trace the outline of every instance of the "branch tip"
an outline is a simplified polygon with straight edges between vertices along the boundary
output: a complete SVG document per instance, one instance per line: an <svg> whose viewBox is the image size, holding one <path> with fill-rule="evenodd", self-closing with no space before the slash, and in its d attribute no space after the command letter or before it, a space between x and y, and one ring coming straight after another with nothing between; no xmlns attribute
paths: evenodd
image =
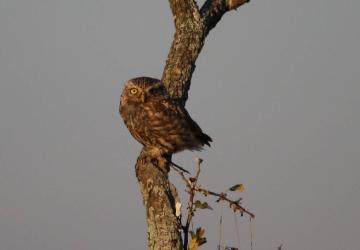
<svg viewBox="0 0 360 250"><path fill-rule="evenodd" d="M200 158L196 158L196 160L197 164L201 164L203 161L204 160Z"/></svg>
<svg viewBox="0 0 360 250"><path fill-rule="evenodd" d="M231 10L235 9L235 10L242 5L246 3L250 2L250 0L227 0L226 3L227 6L229 10Z"/></svg>

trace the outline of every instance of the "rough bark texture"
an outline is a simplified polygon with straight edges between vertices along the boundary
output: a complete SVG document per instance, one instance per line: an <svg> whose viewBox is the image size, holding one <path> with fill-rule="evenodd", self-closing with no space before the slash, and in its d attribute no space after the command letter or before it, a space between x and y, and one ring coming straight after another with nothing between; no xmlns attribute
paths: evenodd
<svg viewBox="0 0 360 250"><path fill-rule="evenodd" d="M168 179L168 169L164 169L160 167L159 160L167 160L165 159L154 159L147 155L146 151L143 150L138 158L136 166L136 174L139 182L140 190L143 196L144 205L146 210L147 223L148 229L148 249L155 250L162 249L166 250L175 249L182 249L182 243L180 230L181 225L175 215L175 199L177 199L177 195Z"/></svg>
<svg viewBox="0 0 360 250"><path fill-rule="evenodd" d="M203 46L205 38L204 28L204 24L195 1L174 0L176 1L169 1L174 18L175 28L175 32L172 45L170 49L167 61L163 73L162 80L172 98L177 100L180 104L185 105L187 98L187 93L189 89L192 73L194 72L196 60Z"/></svg>
<svg viewBox="0 0 360 250"><path fill-rule="evenodd" d="M173 42L167 59L162 78L162 80L171 97L181 105L185 105L188 95L192 75L195 69L195 63L202 48L206 37L210 31L227 11L235 9L249 0L207 0L200 10L194 0L169 0L171 10L174 18L175 32ZM171 157L155 159L150 157L143 149L136 163L136 172L146 211L148 231L148 249L157 250L183 249L181 233L181 223L175 215L175 202L178 198L175 189L168 179L168 165ZM164 167L164 161L167 165Z"/></svg>

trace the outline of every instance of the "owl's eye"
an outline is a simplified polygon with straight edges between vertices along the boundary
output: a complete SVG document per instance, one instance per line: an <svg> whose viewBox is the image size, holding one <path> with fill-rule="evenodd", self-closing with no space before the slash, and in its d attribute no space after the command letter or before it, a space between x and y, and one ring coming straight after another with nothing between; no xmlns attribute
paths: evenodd
<svg viewBox="0 0 360 250"><path fill-rule="evenodd" d="M138 90L136 88L132 88L131 90L130 88L130 94L134 95L137 94Z"/></svg>

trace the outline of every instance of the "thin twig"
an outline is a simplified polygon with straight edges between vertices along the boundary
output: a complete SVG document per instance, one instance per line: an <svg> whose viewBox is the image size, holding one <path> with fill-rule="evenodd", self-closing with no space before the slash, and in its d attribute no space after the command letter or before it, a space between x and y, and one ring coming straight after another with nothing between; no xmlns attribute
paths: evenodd
<svg viewBox="0 0 360 250"><path fill-rule="evenodd" d="M204 161L200 158L196 158L197 165L197 169L195 177L195 183L194 183L196 187L196 185L197 181L199 177L201 169L201 163Z"/></svg>
<svg viewBox="0 0 360 250"><path fill-rule="evenodd" d="M177 168L183 172L188 173L186 174L190 174L190 172L182 167L178 165L173 162L170 162L171 165Z"/></svg>
<svg viewBox="0 0 360 250"><path fill-rule="evenodd" d="M218 201L224 201L228 202L230 207L234 210L234 214L237 210L242 214L248 214L252 220L256 216L248 210L241 206L240 203L241 199L236 200L232 200L227 198L227 194L223 192L219 193L214 192L201 187L197 183L200 175L201 169L201 164L203 160L197 157L196 162L197 162L196 167L196 173L194 177L187 178L185 175L186 172L180 167L173 164L170 165L180 176L185 183L189 194L188 207L187 206L188 213L186 221L185 226L183 226L184 236L184 249L187 250L188 241L189 227L193 217L194 213L194 198L197 191L205 196L211 195L212 196L218 197Z"/></svg>
<svg viewBox="0 0 360 250"><path fill-rule="evenodd" d="M249 225L250 229L250 242L251 240L250 245L250 250L253 250L253 233L252 222L252 218L250 217Z"/></svg>
<svg viewBox="0 0 360 250"><path fill-rule="evenodd" d="M234 216L234 221L236 232L237 241L238 247L239 250L241 249L240 244L240 234L238 222L237 217L237 215L235 211L233 212Z"/></svg>
<svg viewBox="0 0 360 250"><path fill-rule="evenodd" d="M191 188L190 184L192 183L185 177L184 171L182 171L174 166L175 165L171 164L170 167L178 173L186 184L187 187L190 188Z"/></svg>
<svg viewBox="0 0 360 250"><path fill-rule="evenodd" d="M219 201L223 200L228 202L231 205L229 206L235 210L239 210L241 212L248 214L250 217L255 218L255 215L243 207L238 203L241 201L237 200L232 200L228 198L227 198L225 193L219 193L221 194L199 187L197 187L196 191L201 192L204 196L210 195L214 196L219 197Z"/></svg>
<svg viewBox="0 0 360 250"><path fill-rule="evenodd" d="M203 160L197 157L196 161L197 163L196 168L197 168L195 177L191 177L187 180L183 172L180 174L185 182L186 182L188 189L189 196L188 207L187 206L188 213L186 223L184 227L184 249L187 250L188 240L189 227L193 217L194 213L193 209L194 199L196 192L197 187L197 183L201 170L201 164Z"/></svg>
<svg viewBox="0 0 360 250"><path fill-rule="evenodd" d="M223 209L223 205L221 208L221 212L219 226L220 227L219 230L219 248L218 246L219 250L223 249L222 248L223 243L222 240L222 225Z"/></svg>

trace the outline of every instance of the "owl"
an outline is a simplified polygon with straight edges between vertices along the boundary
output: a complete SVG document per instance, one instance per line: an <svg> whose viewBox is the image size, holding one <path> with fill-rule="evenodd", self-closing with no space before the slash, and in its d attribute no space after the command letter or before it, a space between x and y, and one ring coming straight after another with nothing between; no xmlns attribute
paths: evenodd
<svg viewBox="0 0 360 250"><path fill-rule="evenodd" d="M212 139L202 131L198 124L192 119L184 107L178 105L170 99L164 86L160 80L148 77L139 77L127 81L121 95L119 109L120 114L123 119L126 126L134 138L144 146L146 150L158 156L160 155L175 153L185 150L201 150L205 144L209 146Z"/></svg>

